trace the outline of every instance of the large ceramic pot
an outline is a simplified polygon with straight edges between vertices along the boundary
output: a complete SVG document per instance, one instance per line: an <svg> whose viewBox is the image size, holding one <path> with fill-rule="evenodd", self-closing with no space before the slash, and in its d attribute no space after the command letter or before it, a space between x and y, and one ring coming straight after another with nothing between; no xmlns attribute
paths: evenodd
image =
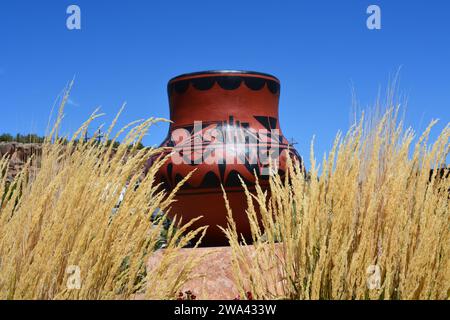
<svg viewBox="0 0 450 320"><path fill-rule="evenodd" d="M173 153L158 172L158 179L169 192L191 171L196 170L178 193L169 214L183 217L184 222L201 215L204 217L192 228L203 225L210 225L202 244L208 246L223 245L227 243L226 237L218 226L227 226L227 214L221 184L225 189L239 233L248 239L250 235L250 229L246 214L247 202L239 176L251 191L255 190L255 173L265 189L269 176L274 172L284 173L286 157L300 158L280 132L278 109L280 81L272 75L254 72L222 70L184 74L171 79L168 84L171 123L168 136L161 146L172 147Z"/></svg>

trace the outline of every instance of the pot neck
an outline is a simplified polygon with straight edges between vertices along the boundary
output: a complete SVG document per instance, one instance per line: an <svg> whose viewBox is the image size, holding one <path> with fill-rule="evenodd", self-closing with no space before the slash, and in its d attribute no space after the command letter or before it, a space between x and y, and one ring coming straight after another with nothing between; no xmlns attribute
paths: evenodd
<svg viewBox="0 0 450 320"><path fill-rule="evenodd" d="M179 127L191 125L197 120L206 123L222 121L229 121L253 124L256 118L267 117L276 120L278 129L278 109L280 86L278 80L272 76L259 75L235 74L230 75L216 74L212 75L207 74L182 77L178 77L168 83L168 89L171 119L173 123L171 127ZM259 126L257 120L255 125Z"/></svg>

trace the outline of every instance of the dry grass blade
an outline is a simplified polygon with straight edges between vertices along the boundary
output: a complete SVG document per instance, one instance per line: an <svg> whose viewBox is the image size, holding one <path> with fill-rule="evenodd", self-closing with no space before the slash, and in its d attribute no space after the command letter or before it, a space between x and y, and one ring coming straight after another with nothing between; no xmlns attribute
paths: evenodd
<svg viewBox="0 0 450 320"><path fill-rule="evenodd" d="M258 185L256 194L246 193L249 200L247 212L255 241L252 259L248 258L248 250L243 248L229 208L229 226L225 231L233 251L234 275L242 296L250 290L255 298L306 299L450 299L450 176L448 167L429 175L432 169L445 168L450 149L450 125L446 126L431 146L426 145L433 121L413 147L414 135L411 129L405 130L397 120L398 108L391 108L368 132L364 121L351 128L345 136L338 135L331 151L323 160L320 171L312 151L310 172L307 176L298 165L289 162L286 180L276 176L270 178L271 194L264 194ZM265 234L258 229L258 215L260 215Z"/></svg>
<svg viewBox="0 0 450 320"><path fill-rule="evenodd" d="M185 235L179 230L169 235L169 245L164 251L164 256L159 265L149 272L146 265L149 256L155 253L163 227L165 216L155 224L150 220L154 211L168 212L175 193L167 194L161 191L155 183L155 174L164 159L155 162L146 175L142 174L145 162L161 150L145 148L137 151L137 146L152 124L161 119L148 119L123 130L128 133L118 148L113 151L112 143L100 142L95 137L88 141L78 139L98 115L93 114L69 142L58 137L58 129L62 121L64 104L68 96L66 92L54 128L44 144L39 170L30 178L28 166L24 168L7 189L6 179L8 158L0 159L0 291L0 299L121 299L132 298L137 295L156 296L163 299L173 299L177 291L189 277L189 273L194 267L196 259L185 261L182 269L167 268L176 259L178 250L198 233L204 232L204 227ZM119 207L118 200L122 193L123 199Z"/></svg>

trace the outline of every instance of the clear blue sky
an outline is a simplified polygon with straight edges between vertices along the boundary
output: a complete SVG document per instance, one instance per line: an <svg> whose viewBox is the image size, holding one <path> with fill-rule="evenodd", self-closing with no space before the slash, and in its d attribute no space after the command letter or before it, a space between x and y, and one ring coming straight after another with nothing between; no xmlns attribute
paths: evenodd
<svg viewBox="0 0 450 320"><path fill-rule="evenodd" d="M178 1L110 0L35 1L11 0L0 2L0 132L21 133L35 132L44 134L52 104L67 82L76 76L75 86L66 113L64 131L74 131L98 105L109 115L102 122L109 122L124 101L129 103L119 125L140 118L169 116L166 89L167 80L181 73L213 69L242 69L272 73L282 81L280 112L281 126L286 136L295 138L299 152L308 157L311 138L316 135L316 151L320 157L330 146L337 131L348 129L353 86L362 108L375 102L379 89L385 88L390 77L402 66L400 92L408 97L407 124L421 132L432 118L441 119L438 131L450 120L450 2L446 0L392 0L299 1L229 0L225 1L207 0ZM382 30L368 30L366 26L366 9L371 3L381 6ZM81 7L81 30L69 31L66 27L66 9L72 3ZM143 141L148 145L158 144L166 135L167 125L160 125Z"/></svg>

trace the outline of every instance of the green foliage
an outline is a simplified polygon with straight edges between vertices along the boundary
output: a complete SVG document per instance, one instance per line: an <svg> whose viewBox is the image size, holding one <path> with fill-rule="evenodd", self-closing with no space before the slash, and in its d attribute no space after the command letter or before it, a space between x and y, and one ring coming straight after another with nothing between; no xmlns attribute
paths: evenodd
<svg viewBox="0 0 450 320"><path fill-rule="evenodd" d="M16 134L14 137L13 135L6 133L4 133L0 135L0 142L8 142L29 143L43 143L45 138L37 135L38 134L28 134L24 135L20 134Z"/></svg>

